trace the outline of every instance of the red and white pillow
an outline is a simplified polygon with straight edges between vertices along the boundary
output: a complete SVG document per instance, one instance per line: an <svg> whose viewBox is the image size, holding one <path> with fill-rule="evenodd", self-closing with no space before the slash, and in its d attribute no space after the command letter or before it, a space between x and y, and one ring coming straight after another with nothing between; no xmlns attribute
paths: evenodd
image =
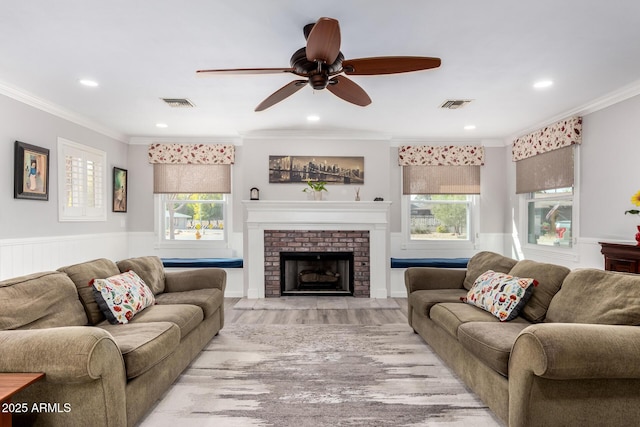
<svg viewBox="0 0 640 427"><path fill-rule="evenodd" d="M491 313L502 321L506 321L514 319L530 298L534 288L538 283L535 279L515 277L507 274L488 270L477 278L469 291L463 301L483 309Z"/></svg>
<svg viewBox="0 0 640 427"><path fill-rule="evenodd" d="M132 319L134 315L149 306L155 304L155 299L153 293L143 280L133 271L129 271L104 279L93 279L90 284L93 288L94 296L101 310L107 319L112 324L126 324Z"/></svg>

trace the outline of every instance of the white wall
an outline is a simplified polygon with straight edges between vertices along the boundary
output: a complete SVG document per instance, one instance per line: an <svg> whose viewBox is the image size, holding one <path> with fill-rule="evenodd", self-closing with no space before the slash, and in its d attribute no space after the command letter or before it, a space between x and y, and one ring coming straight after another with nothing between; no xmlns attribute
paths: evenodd
<svg viewBox="0 0 640 427"><path fill-rule="evenodd" d="M105 255L117 259L127 257L127 213L111 213L112 191L111 173L113 166L128 169L127 144L58 116L0 94L0 115L2 119L0 130L0 208L0 279L42 270L59 268L61 263L67 264L84 261L90 256ZM108 212L106 221L81 223L75 222L58 222L58 203L57 138L60 137L105 151L107 155L107 194ZM49 201L13 199L14 167L14 144L16 140L50 150L49 167Z"/></svg>
<svg viewBox="0 0 640 427"><path fill-rule="evenodd" d="M169 142L135 137L130 145L90 128L0 94L0 112L4 118L0 131L0 173L2 185L0 191L0 279L102 256L117 259L132 256L155 254L162 256L217 256L217 252L158 249L154 230L153 168L147 162L147 145L152 142ZM467 256L478 250L493 250L517 257L559 263L572 267L603 267L598 240L632 242L640 218L624 215L624 211L632 208L629 199L640 187L640 178L636 178L637 159L640 155L639 132L634 120L640 115L640 95L583 116L583 143L579 151L578 195L575 208L579 217L574 230L577 243L573 252L561 256L523 247L519 241L519 199L515 194L515 167L510 158L511 146L486 147L486 165L482 169L482 190L477 244L473 251L446 252L446 256ZM284 133L280 135L219 140L214 137L205 140L212 143L233 143L237 147L232 179L232 211L229 256L243 256L243 215L241 201L249 198L249 188L258 186L262 200L305 200L304 184L269 184L268 179L268 155L365 156L365 183L359 192L363 201L379 196L391 202L391 253L393 257L438 256L434 253L402 250L400 168L397 164L397 147L401 142L364 134L340 136L335 134ZM115 165L129 170L129 190L128 213L112 213L109 208L107 221L96 223L59 223L57 217L57 140L58 136L106 151L109 171ZM13 164L15 140L50 149L50 201L17 200L13 198ZM328 200L354 200L354 185L329 185ZM186 138L175 138L171 142L191 142ZM111 194L110 173L107 193Z"/></svg>
<svg viewBox="0 0 640 427"><path fill-rule="evenodd" d="M508 191L505 197L507 199L505 253L512 256L562 264L572 268L588 267L604 268L604 261L598 241L635 243L634 238L640 219L636 216L624 215L624 211L633 208L630 202L631 196L640 190L640 176L636 176L639 167L636 159L640 157L640 130L637 125L637 119L640 115L640 96L636 96L601 110L583 116L583 141L578 151L579 155L577 181L577 203L573 203L576 220L573 235L578 239L572 252L565 253L551 253L526 247L526 237L523 230L518 229L518 218L526 212L520 212L519 198L515 194L515 167L510 158L510 152L505 156L504 165L507 172ZM519 242L519 236L525 241ZM519 243L522 249L518 251Z"/></svg>

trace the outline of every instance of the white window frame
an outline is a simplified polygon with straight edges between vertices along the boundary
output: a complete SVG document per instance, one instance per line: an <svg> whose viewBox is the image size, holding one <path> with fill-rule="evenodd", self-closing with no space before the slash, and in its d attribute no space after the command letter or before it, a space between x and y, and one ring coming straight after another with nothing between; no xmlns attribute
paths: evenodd
<svg viewBox="0 0 640 427"><path fill-rule="evenodd" d="M231 219L231 211L232 201L231 194L223 194L223 199L224 203L223 208L223 240L170 240L165 238L165 216L163 194L154 194L154 205L155 217L154 226L156 237L156 247L161 248L178 248L191 249L212 248L229 248L229 234L232 226Z"/></svg>
<svg viewBox="0 0 640 427"><path fill-rule="evenodd" d="M519 227L521 237L520 242L522 250L527 254L535 256L568 261L578 261L579 257L578 247L579 225L579 191L580 163L578 160L580 157L580 145L574 145L574 180L572 202L572 243L571 247L561 246L542 245L529 243L528 238L529 215L528 204L531 199L530 193L519 194L519 208L520 212ZM562 197L566 200L568 198Z"/></svg>
<svg viewBox="0 0 640 427"><path fill-rule="evenodd" d="M479 211L478 207L479 199L479 195L470 195L470 198L468 210L469 238L465 240L411 240L411 195L402 195L401 212L402 249L419 250L470 250L475 248L476 231L479 223Z"/></svg>
<svg viewBox="0 0 640 427"><path fill-rule="evenodd" d="M98 222L107 220L107 171L106 152L59 137L58 142L58 213L60 222L76 222L93 221ZM90 206L87 202L88 196L87 189L89 185L86 172L81 188L75 189L83 194L83 202L80 206L70 207L66 205L66 156L73 156L80 159L84 162L84 172L88 170L87 163L89 161L101 167L100 175L99 192L94 200L94 206Z"/></svg>

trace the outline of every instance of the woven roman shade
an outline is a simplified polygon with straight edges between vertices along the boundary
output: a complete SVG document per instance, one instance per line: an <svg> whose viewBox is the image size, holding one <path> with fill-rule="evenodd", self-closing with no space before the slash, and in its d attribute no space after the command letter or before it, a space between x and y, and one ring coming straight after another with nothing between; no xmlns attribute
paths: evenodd
<svg viewBox="0 0 640 427"><path fill-rule="evenodd" d="M480 168L484 163L484 147L478 146L454 146L450 145L438 146L399 146L398 160L403 172L403 194L480 194Z"/></svg>
<svg viewBox="0 0 640 427"><path fill-rule="evenodd" d="M570 187L574 186L574 156L575 146L582 143L582 117L570 117L514 140L512 151L512 159L516 164L516 193L520 194L552 189Z"/></svg>
<svg viewBox="0 0 640 427"><path fill-rule="evenodd" d="M148 151L149 161L154 167L154 193L231 193L231 166L234 162L235 147L233 145L209 144L151 144Z"/></svg>
<svg viewBox="0 0 640 427"><path fill-rule="evenodd" d="M154 167L154 193L158 194L165 193L231 193L231 165L181 164L163 164L157 163L153 165Z"/></svg>
<svg viewBox="0 0 640 427"><path fill-rule="evenodd" d="M574 146L568 146L563 148L536 155L516 162L516 194L528 193L550 189L571 187L574 183Z"/></svg>
<svg viewBox="0 0 640 427"><path fill-rule="evenodd" d="M403 166L403 194L480 194L480 166Z"/></svg>

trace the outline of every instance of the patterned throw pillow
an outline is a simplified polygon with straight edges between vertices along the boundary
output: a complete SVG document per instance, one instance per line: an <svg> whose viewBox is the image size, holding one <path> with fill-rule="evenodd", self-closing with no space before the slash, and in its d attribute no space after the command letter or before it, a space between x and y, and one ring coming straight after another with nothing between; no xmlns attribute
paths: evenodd
<svg viewBox="0 0 640 427"><path fill-rule="evenodd" d="M107 319L112 324L127 324L135 314L141 311L145 308L154 304L155 300L153 293L141 278L133 271L128 271L118 275L112 276L105 279L95 279L91 281L95 298L101 310Z"/></svg>
<svg viewBox="0 0 640 427"><path fill-rule="evenodd" d="M502 321L506 321L514 319L529 299L532 293L534 286L537 286L537 281L531 278L522 278L516 277L503 273L499 273L492 270L488 270L477 278L463 301L488 311Z"/></svg>

